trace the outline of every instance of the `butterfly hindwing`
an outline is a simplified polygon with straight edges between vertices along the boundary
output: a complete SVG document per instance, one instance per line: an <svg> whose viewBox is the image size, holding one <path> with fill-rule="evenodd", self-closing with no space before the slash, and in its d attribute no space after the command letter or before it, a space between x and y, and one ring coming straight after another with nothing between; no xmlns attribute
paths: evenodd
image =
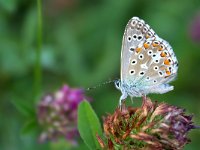
<svg viewBox="0 0 200 150"><path fill-rule="evenodd" d="M131 56L129 62L128 72L130 76L132 75L133 76L128 78L132 85L133 84L145 94L150 93L163 93L173 89L174 88L166 85L175 78L177 74L178 64L178 62L170 45L165 41L160 38L156 38L154 39L147 40L142 44L138 45L138 46L135 51ZM164 87L162 86L165 85Z"/></svg>

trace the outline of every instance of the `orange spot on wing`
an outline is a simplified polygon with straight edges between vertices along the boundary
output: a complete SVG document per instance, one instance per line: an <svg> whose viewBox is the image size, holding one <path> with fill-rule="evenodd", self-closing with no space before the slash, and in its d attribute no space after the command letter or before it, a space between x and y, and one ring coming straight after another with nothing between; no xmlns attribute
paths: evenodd
<svg viewBox="0 0 200 150"><path fill-rule="evenodd" d="M166 53L162 52L161 52L160 56L162 57L166 57Z"/></svg>
<svg viewBox="0 0 200 150"><path fill-rule="evenodd" d="M165 48L163 46L159 46L158 50L161 51Z"/></svg>
<svg viewBox="0 0 200 150"><path fill-rule="evenodd" d="M143 44L145 45L143 45L145 49L149 48L150 45L146 43Z"/></svg>
<svg viewBox="0 0 200 150"><path fill-rule="evenodd" d="M140 47L136 48L136 52L139 53L142 49L143 48Z"/></svg>
<svg viewBox="0 0 200 150"><path fill-rule="evenodd" d="M153 42L152 44L154 48L155 47L159 45L159 44Z"/></svg>
<svg viewBox="0 0 200 150"><path fill-rule="evenodd" d="M160 70L165 70L166 67L164 65L160 67Z"/></svg>
<svg viewBox="0 0 200 150"><path fill-rule="evenodd" d="M147 40L150 36L148 34L147 33L145 37L146 37Z"/></svg>
<svg viewBox="0 0 200 150"><path fill-rule="evenodd" d="M166 73L168 76L172 73L168 70L167 69Z"/></svg>
<svg viewBox="0 0 200 150"><path fill-rule="evenodd" d="M169 59L165 59L164 62L165 65L170 65L170 63Z"/></svg>

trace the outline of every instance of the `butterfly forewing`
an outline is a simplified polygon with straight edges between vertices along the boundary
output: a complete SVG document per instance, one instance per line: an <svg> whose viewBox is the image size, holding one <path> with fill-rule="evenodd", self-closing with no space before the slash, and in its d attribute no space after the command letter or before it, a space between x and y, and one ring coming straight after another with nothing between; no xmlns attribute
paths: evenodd
<svg viewBox="0 0 200 150"><path fill-rule="evenodd" d="M137 47L142 44L148 39L152 39L157 36L153 30L148 26L150 25L145 24L145 22L137 17L133 17L128 23L125 29L125 30L122 43L121 58L121 79L123 82L126 78L127 79L133 75L130 76L129 71L130 58L135 52Z"/></svg>

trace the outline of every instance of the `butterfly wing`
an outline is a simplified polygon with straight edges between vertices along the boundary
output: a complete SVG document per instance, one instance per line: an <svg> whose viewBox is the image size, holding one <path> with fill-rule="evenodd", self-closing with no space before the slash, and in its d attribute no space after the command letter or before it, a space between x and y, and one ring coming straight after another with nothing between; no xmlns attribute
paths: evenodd
<svg viewBox="0 0 200 150"><path fill-rule="evenodd" d="M129 75L129 82L135 85L140 92L144 94L153 93L164 93L169 91L173 89L173 87L168 85L167 83L171 82L176 77L178 68L178 62L174 53L169 43L162 39L158 37L154 39L147 40L143 43L138 45L136 49L132 54L130 58L127 75L128 73Z"/></svg>
<svg viewBox="0 0 200 150"><path fill-rule="evenodd" d="M151 39L157 36L153 30L148 26L150 25L145 24L145 22L137 17L132 17L134 18L130 19L125 29L124 35L123 37L121 53L121 80L122 82L130 77L129 73L127 73L129 68L128 68L130 61L129 63L130 57L131 57L138 46L139 45L143 44L147 39Z"/></svg>
<svg viewBox="0 0 200 150"><path fill-rule="evenodd" d="M156 93L164 93L169 91L173 89L173 86L169 86L168 83L176 78L178 67L178 62L174 53L169 43L162 39L152 30L148 24L145 24L145 22L137 17L133 17L128 23L125 29L125 32L123 38L121 56L121 80L123 84L122 93L127 93L131 96L140 96L141 94Z"/></svg>

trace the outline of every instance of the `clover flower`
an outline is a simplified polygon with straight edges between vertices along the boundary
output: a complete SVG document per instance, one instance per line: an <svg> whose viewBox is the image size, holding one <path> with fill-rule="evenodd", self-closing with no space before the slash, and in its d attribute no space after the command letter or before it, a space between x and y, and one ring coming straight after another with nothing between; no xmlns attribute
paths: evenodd
<svg viewBox="0 0 200 150"><path fill-rule="evenodd" d="M200 13L199 11L192 21L191 25L190 26L190 35L193 40L197 42L200 42Z"/></svg>
<svg viewBox="0 0 200 150"><path fill-rule="evenodd" d="M37 111L39 124L41 125L43 131L42 132L39 139L40 142L43 142L47 140L56 140L59 138L64 138L71 142L72 144L76 144L76 138L79 134L78 135L77 124L77 108L79 103L86 98L82 89L73 89L66 85L64 85L60 90L54 93L48 94L43 97L39 103Z"/></svg>
<svg viewBox="0 0 200 150"><path fill-rule="evenodd" d="M102 138L97 135L97 139L103 150L104 149L108 149L110 150L119 149L130 150L128 149L139 150L161 150L165 149L170 150L178 150L183 148L186 144L190 142L190 140L187 136L188 132L192 129L197 128L193 124L191 115L186 115L184 109L174 106L163 103L158 104L157 102L153 102L148 98L143 97L143 105L137 108L133 107L126 107L124 104L121 109L117 108L113 114L108 114L104 119L104 125L103 123L105 137Z"/></svg>

